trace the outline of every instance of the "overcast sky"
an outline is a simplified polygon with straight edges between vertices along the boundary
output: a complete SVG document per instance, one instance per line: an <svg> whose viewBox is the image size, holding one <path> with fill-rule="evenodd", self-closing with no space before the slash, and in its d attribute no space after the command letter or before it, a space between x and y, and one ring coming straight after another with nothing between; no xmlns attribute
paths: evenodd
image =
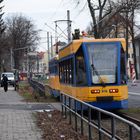
<svg viewBox="0 0 140 140"><path fill-rule="evenodd" d="M83 3L78 4L78 8L76 5L77 4L73 2L77 0L4 0L2 4L4 5L3 11L5 12L4 16L6 17L12 14L21 13L31 19L37 27L37 29L40 29L48 31L53 32L49 27L44 24L47 23L51 28L55 28L55 26L54 21L59 20L66 20L67 18L67 10L70 10L70 17L72 21L72 31L76 28L80 28L80 30L85 30L89 23L91 19L88 8L87 6L84 7L85 4L86 6L86 0L83 0ZM66 23L61 23L58 25L62 28L67 25L63 25ZM41 34L44 38L46 34L44 32L44 36L43 33ZM82 11L80 10L83 9Z"/></svg>
<svg viewBox="0 0 140 140"><path fill-rule="evenodd" d="M4 5L3 11L5 12L4 17L6 17L13 14L21 13L28 18L30 18L34 23L37 27L37 29L46 30L43 32L43 30L40 34L41 38L42 38L40 46L40 50L46 49L47 43L46 35L46 31L52 32L53 37L54 36L54 32L50 27L54 29L55 27L54 21L59 20L66 20L67 18L67 10L70 10L70 17L72 21L72 33L75 28L80 28L81 31L86 29L86 28L91 20L91 19L88 7L87 6L87 0L82 0L76 7L76 0L4 0L2 3L2 5ZM58 26L67 32L66 31L67 24L65 23L59 23ZM59 30L57 31L61 33L61 31ZM139 18L136 19L139 20ZM47 25L44 24L47 23Z"/></svg>

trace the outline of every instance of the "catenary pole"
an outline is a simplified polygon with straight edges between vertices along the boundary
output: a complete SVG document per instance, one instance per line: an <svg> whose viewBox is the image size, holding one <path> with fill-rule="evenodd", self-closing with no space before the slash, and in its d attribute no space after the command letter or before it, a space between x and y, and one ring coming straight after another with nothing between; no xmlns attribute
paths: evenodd
<svg viewBox="0 0 140 140"><path fill-rule="evenodd" d="M70 16L70 12L71 11L67 10L67 22L68 26L67 24L68 32L68 44L71 40L71 25Z"/></svg>
<svg viewBox="0 0 140 140"><path fill-rule="evenodd" d="M48 55L48 62L50 59L50 53L49 42L50 44L49 37L49 32L47 32L47 43Z"/></svg>
<svg viewBox="0 0 140 140"><path fill-rule="evenodd" d="M53 56L53 38L51 33L51 59Z"/></svg>

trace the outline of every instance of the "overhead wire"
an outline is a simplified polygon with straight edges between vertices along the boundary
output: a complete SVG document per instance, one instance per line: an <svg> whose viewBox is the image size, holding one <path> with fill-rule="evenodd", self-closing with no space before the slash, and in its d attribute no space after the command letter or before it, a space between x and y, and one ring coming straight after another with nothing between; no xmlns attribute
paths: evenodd
<svg viewBox="0 0 140 140"><path fill-rule="evenodd" d="M64 0L61 0L59 4L58 3L58 8L56 8L55 12L49 17L52 17L47 20L52 20L54 16L58 13L58 11L61 7L61 6L64 2ZM51 30L55 32L55 29L51 27L51 26L46 23L44 24L49 27ZM66 14L65 19L67 16ZM65 38L64 36L63 38ZM63 17L64 19L64 16ZM53 22L54 22L54 21L53 20ZM60 28L60 27L59 26L59 28ZM62 33L62 30L61 31Z"/></svg>
<svg viewBox="0 0 140 140"><path fill-rule="evenodd" d="M84 13L87 7L87 0L83 1L82 2L79 0L77 1L77 3L75 4L75 7L73 8L73 10L71 10L72 12L71 12L71 15L74 15L74 16L70 16L74 18L71 18L73 24L75 24L76 26L80 26L76 23L75 19L77 20L79 16L81 15L81 13ZM78 6L79 8L77 8ZM80 9L78 10L78 9ZM78 12L77 12L78 11ZM83 20L84 20L84 19Z"/></svg>
<svg viewBox="0 0 140 140"><path fill-rule="evenodd" d="M75 11L75 10L79 4L80 3L79 0L78 1L76 5L74 7L73 5L73 1L70 0L66 3L68 4L65 4L66 9L71 10L69 11ZM64 17L64 16L61 18L66 19L67 15ZM76 0L74 0L74 1L75 1ZM74 13L75 13L76 12L74 12Z"/></svg>
<svg viewBox="0 0 140 140"><path fill-rule="evenodd" d="M62 31L61 33L56 37L60 37L62 34ZM67 30L67 29L66 27L63 31L63 32ZM69 39L67 38L62 36L64 38L67 40Z"/></svg>
<svg viewBox="0 0 140 140"><path fill-rule="evenodd" d="M62 33L67 37L67 36L64 31L66 30L63 31L57 24L57 26ZM67 29L67 28L66 27L66 29Z"/></svg>
<svg viewBox="0 0 140 140"><path fill-rule="evenodd" d="M61 0L59 4L59 5L58 9L57 7L55 11L51 16L50 21L57 13L57 12L60 8L64 1L65 0ZM78 12L74 18L75 20L77 17L78 16L83 12L86 7L87 3L87 0L84 5L80 11ZM69 9L74 9L70 11L75 11L76 8L80 3L80 1L78 0L76 5L74 6L76 7L71 8L70 7L71 6L73 5L71 3L73 2L71 1L70 0L68 4L71 5L69 7ZM66 36L67 36L65 32L63 31L67 30L67 28L64 30L61 29L60 26L57 25L57 26L61 32L58 36L60 36L60 35L64 38L66 39L67 38L61 35L64 34ZM55 29L50 26L46 23L44 24L47 26L52 30L55 31ZM63 19L66 19L67 15L64 17L63 15Z"/></svg>
<svg viewBox="0 0 140 140"><path fill-rule="evenodd" d="M74 18L75 20L77 17L78 16L83 12L86 7L87 3L87 0L82 8Z"/></svg>
<svg viewBox="0 0 140 140"><path fill-rule="evenodd" d="M52 19L56 14L57 12L60 8L63 3L64 0L61 0L58 6L58 8L56 8L55 12L49 17L52 17L48 20L52 20Z"/></svg>

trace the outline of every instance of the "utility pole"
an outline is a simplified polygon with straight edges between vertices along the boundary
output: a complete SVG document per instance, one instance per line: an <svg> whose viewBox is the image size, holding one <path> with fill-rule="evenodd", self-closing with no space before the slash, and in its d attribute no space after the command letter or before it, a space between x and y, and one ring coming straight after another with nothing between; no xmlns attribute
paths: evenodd
<svg viewBox="0 0 140 140"><path fill-rule="evenodd" d="M47 32L47 43L48 55L48 63L50 59L50 53L49 42L50 44L49 37L49 32Z"/></svg>
<svg viewBox="0 0 140 140"><path fill-rule="evenodd" d="M59 42L58 41L58 38L57 33L58 35L57 27L58 29L58 26L61 31L66 37L68 41L68 44L71 40L71 23L72 21L70 19L70 12L71 11L67 10L67 20L59 20L55 21L55 43ZM63 32L65 31L62 31L58 25L58 23L62 23L63 22L67 23L67 35ZM57 48L56 49L57 51Z"/></svg>
<svg viewBox="0 0 140 140"><path fill-rule="evenodd" d="M58 52L58 42L57 29L57 21L55 21L55 46L56 46L55 51L56 55Z"/></svg>
<svg viewBox="0 0 140 140"><path fill-rule="evenodd" d="M14 49L10 48L10 53L11 65L11 71L13 68L13 50Z"/></svg>
<svg viewBox="0 0 140 140"><path fill-rule="evenodd" d="M37 53L37 74L39 74L39 57Z"/></svg>
<svg viewBox="0 0 140 140"><path fill-rule="evenodd" d="M14 53L14 51L17 51L27 49L29 47L25 47L21 48L14 48L16 49L10 48L10 55L11 67L11 71L13 68L13 64L15 68L15 66ZM28 61L28 57L27 60ZM28 63L29 62L27 62L27 63Z"/></svg>
<svg viewBox="0 0 140 140"><path fill-rule="evenodd" d="M53 56L53 38L51 33L51 59Z"/></svg>
<svg viewBox="0 0 140 140"><path fill-rule="evenodd" d="M68 44L71 40L71 25L70 16L70 12L71 11L67 10L67 25L68 31L67 29L68 33Z"/></svg>

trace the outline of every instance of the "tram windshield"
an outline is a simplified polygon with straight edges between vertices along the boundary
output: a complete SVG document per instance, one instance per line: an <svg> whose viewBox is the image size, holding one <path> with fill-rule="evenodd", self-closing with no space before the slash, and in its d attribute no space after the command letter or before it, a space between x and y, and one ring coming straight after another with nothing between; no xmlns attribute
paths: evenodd
<svg viewBox="0 0 140 140"><path fill-rule="evenodd" d="M116 82L117 66L117 45L114 43L98 43L94 44L90 44L86 45L88 46L89 60L89 62L91 67L92 77L92 83L95 84L110 83L114 83ZM94 65L94 69L93 67Z"/></svg>

